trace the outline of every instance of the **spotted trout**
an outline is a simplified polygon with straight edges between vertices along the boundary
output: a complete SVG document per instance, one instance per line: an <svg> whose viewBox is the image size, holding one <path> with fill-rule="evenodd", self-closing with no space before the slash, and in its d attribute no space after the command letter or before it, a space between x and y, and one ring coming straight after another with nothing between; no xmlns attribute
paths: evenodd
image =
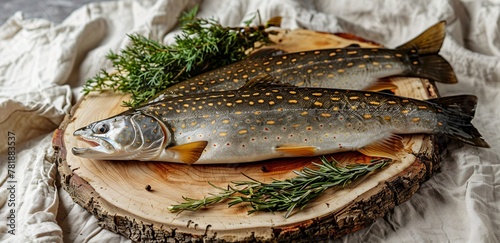
<svg viewBox="0 0 500 243"><path fill-rule="evenodd" d="M394 49L374 48L359 48L354 47L318 50L270 55L260 54L221 68L201 74L192 78L169 87L154 98L155 102L170 94L181 95L196 93L232 90L242 87L246 82L261 73L266 73L285 83L301 87L316 87L379 91L385 89L394 89L394 85L388 82L376 82L385 77L398 76L409 76L427 78L438 82L449 83L456 83L457 79L452 68L446 60L438 54L445 36L445 22L440 22L407 43Z"/></svg>
<svg viewBox="0 0 500 243"><path fill-rule="evenodd" d="M75 131L74 135L94 146L86 148L73 148L72 152L77 156L94 159L159 161L204 164L251 162L283 157L314 156L355 150L367 155L397 159L403 145L401 139L401 134L443 134L468 144L483 147L489 147L471 122L473 118L477 100L475 96L465 95L434 99L425 101L400 97L383 93L364 91L352 91L337 89L306 88L263 82L259 76L260 81L250 81L243 87L237 90L185 95L164 100L126 111L113 117L92 123Z"/></svg>

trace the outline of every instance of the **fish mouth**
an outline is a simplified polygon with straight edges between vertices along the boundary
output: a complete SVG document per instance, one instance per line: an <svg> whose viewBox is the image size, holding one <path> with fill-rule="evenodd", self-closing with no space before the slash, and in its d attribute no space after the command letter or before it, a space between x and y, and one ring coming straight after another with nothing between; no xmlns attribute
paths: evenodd
<svg viewBox="0 0 500 243"><path fill-rule="evenodd" d="M113 146L105 140L101 138L86 134L85 129L77 129L73 134L79 140L83 141L92 147L81 148L83 147L73 147L71 152L75 155L86 158L91 158L96 157L96 155L110 154L114 151L112 150Z"/></svg>

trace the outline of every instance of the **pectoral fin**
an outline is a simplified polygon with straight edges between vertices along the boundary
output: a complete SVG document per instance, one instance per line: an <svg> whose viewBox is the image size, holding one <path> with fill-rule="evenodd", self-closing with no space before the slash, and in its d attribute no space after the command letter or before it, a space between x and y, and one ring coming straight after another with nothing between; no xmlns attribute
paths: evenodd
<svg viewBox="0 0 500 243"><path fill-rule="evenodd" d="M358 149L358 151L365 155L374 157L378 157L389 158L395 160L400 160L398 153L402 151L404 148L402 141L402 137L397 135L393 135Z"/></svg>
<svg viewBox="0 0 500 243"><path fill-rule="evenodd" d="M188 144L183 144L167 148L167 150L174 151L178 157L179 160L187 164L191 164L195 163L199 159L205 148L208 143L207 141L195 141L197 142L186 143Z"/></svg>
<svg viewBox="0 0 500 243"><path fill-rule="evenodd" d="M281 152L287 155L287 156L302 157L311 156L315 155L315 152L318 148L311 146L291 145L282 145L275 147L275 151Z"/></svg>
<svg viewBox="0 0 500 243"><path fill-rule="evenodd" d="M389 80L391 79L379 79L372 84L366 88L364 88L365 91L369 91L378 92L384 90L390 90L392 91L398 89L398 87Z"/></svg>

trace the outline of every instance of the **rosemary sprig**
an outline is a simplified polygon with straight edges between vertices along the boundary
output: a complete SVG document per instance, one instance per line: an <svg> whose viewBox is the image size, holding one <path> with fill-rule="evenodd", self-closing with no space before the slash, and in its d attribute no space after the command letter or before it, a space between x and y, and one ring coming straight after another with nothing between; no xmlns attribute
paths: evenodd
<svg viewBox="0 0 500 243"><path fill-rule="evenodd" d="M195 8L179 17L182 33L175 37L176 43L169 46L136 34L128 35L132 43L118 53L111 52L105 57L111 61L115 71L110 73L103 69L96 75L85 83L83 87L83 93L87 94L92 91L112 90L131 94L131 101L124 102L126 106L134 107L150 99L170 85L187 79L199 73L223 66L243 59L248 51L259 47L256 43L263 45L271 43L264 26L235 28L225 27L212 19L194 18L199 8ZM250 20L245 23L250 24Z"/></svg>
<svg viewBox="0 0 500 243"><path fill-rule="evenodd" d="M369 164L354 164L343 167L338 166L336 160L328 161L325 157L321 157L322 164L313 163L318 169L313 169L306 167L301 171L294 171L298 176L281 181L276 179L270 183L264 183L253 179L247 176L251 181L243 181L233 182L233 186L228 185L227 189L222 188L209 183L209 184L221 191L217 193L212 193L202 199L196 199L184 197L185 202L175 205L170 206L168 209L172 212L195 211L213 204L228 200L229 207L242 203L248 203L253 209L247 212L250 214L259 211L286 211L284 217L288 218L294 210L301 210L310 202L327 190L334 187L343 187L360 177L385 166L391 160L387 159L382 159L374 160Z"/></svg>

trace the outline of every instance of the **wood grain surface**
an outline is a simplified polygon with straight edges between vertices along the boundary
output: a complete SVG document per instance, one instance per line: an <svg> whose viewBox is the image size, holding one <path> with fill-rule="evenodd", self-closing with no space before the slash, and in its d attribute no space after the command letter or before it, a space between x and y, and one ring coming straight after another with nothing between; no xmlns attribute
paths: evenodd
<svg viewBox="0 0 500 243"><path fill-rule="evenodd" d="M318 158L296 158L241 164L213 165L191 165L157 162L121 161L106 161L86 159L74 156L69 150L73 147L86 146L72 135L73 131L91 122L111 116L125 110L121 102L129 97L108 92L101 94L89 94L79 101L54 135L53 143L57 151L60 177L62 184L76 202L97 217L102 227L123 235L135 241L153 242L172 241L184 242L210 240L233 242L238 241L306 241L331 239L356 231L385 215L390 209L410 198L424 181L428 179L439 167L438 150L434 136L422 135L404 136L404 144L411 152L405 153L402 160L391 164L380 171L362 178L342 189L330 190L305 208L286 219L282 213L259 212L248 215L249 206L236 206L229 208L224 202L196 212L170 213L166 207L183 201L182 197L200 198L218 191L207 183L209 182L224 188L233 181L247 180L242 173L261 181L268 182L294 177L293 170L300 170L314 161L319 162ZM372 46L376 44L345 39L334 35L303 30L282 32L274 37L278 47L287 51L295 51L346 46L355 43L365 46ZM437 90L429 81L417 78L398 78L396 94L420 99L437 98ZM355 152L336 154L332 156L344 164L363 162L368 158ZM149 184L152 190L145 190Z"/></svg>

